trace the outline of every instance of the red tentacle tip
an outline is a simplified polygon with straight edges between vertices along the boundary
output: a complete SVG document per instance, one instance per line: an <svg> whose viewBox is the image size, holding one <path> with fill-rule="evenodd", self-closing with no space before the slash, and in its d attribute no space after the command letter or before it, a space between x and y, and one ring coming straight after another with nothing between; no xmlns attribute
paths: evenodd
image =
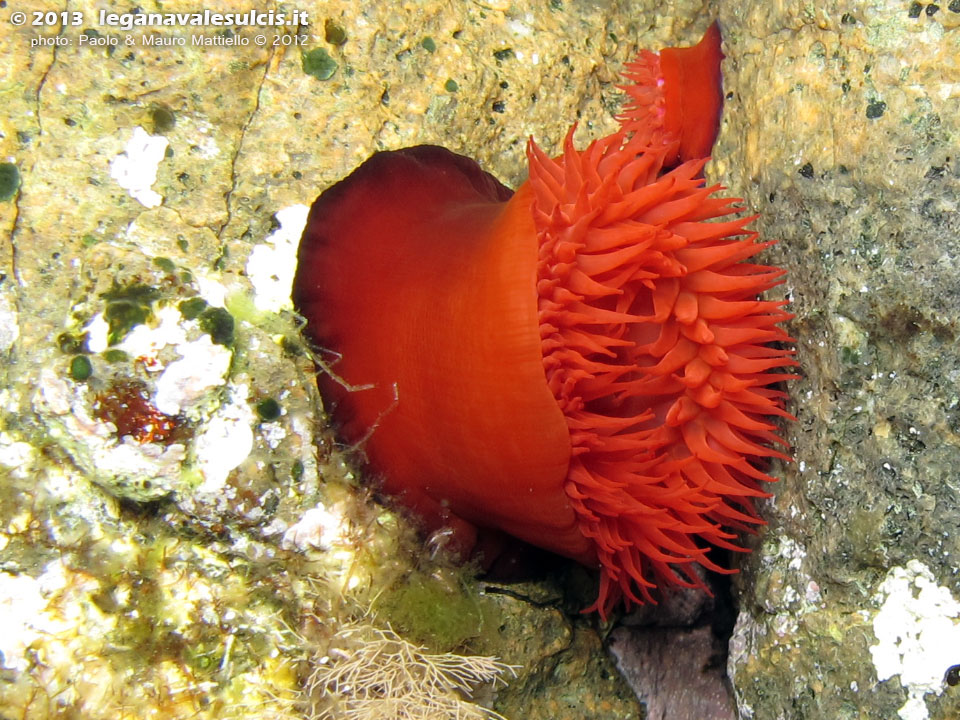
<svg viewBox="0 0 960 720"><path fill-rule="evenodd" d="M642 50L636 59L627 66L625 76L633 82L621 87L628 94L628 101L619 119L625 131L650 137L651 142L674 140L678 142L676 154L668 158L667 165L672 166L680 162L709 156L718 132L723 102L721 63L724 56L721 49L721 36L718 23L714 22L697 45L684 48L665 48L657 54Z"/></svg>

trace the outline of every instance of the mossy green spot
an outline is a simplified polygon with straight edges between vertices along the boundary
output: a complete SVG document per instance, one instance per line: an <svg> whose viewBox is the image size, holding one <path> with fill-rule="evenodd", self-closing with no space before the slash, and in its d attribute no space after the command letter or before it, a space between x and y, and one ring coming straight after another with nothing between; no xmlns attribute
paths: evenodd
<svg viewBox="0 0 960 720"><path fill-rule="evenodd" d="M157 288L140 283L135 283L125 286L117 285L100 295L109 301L128 301L140 304L148 305L160 297L160 292Z"/></svg>
<svg viewBox="0 0 960 720"><path fill-rule="evenodd" d="M85 247L89 247L94 245L100 242L98 238L91 234L86 234L81 237L81 244Z"/></svg>
<svg viewBox="0 0 960 720"><path fill-rule="evenodd" d="M82 382L87 380L92 374L93 369L92 364L88 357L81 355L77 355L71 360L69 373L72 379L77 382Z"/></svg>
<svg viewBox="0 0 960 720"><path fill-rule="evenodd" d="M458 91L459 87L458 83L452 79L448 79L445 84L444 87L447 92L453 93Z"/></svg>
<svg viewBox="0 0 960 720"><path fill-rule="evenodd" d="M175 272L176 268L175 264L169 258L163 257L155 257L152 261L153 265L154 265L164 272L172 274Z"/></svg>
<svg viewBox="0 0 960 720"><path fill-rule="evenodd" d="M427 575L415 572L397 587L383 594L376 606L377 613L410 640L423 644L438 652L443 652L462 646L470 639L482 634L486 614L478 597L460 585L459 577Z"/></svg>
<svg viewBox="0 0 960 720"><path fill-rule="evenodd" d="M196 296L184 300L179 303L178 308L181 314L185 319L190 320L196 319L208 307L207 303L202 297Z"/></svg>
<svg viewBox="0 0 960 720"><path fill-rule="evenodd" d="M223 270L226 266L226 262L230 255L229 248L227 245L223 245L218 256L213 263L213 268L216 270Z"/></svg>
<svg viewBox="0 0 960 720"><path fill-rule="evenodd" d="M420 45L426 50L431 53L434 53L436 50L436 44L432 37L428 36L422 39Z"/></svg>
<svg viewBox="0 0 960 720"><path fill-rule="evenodd" d="M102 353L102 357L109 363L117 363L129 361L129 355L125 352L116 348L109 348Z"/></svg>
<svg viewBox="0 0 960 720"><path fill-rule="evenodd" d="M263 421L268 422L273 421L279 418L281 414L281 406L274 398L265 398L257 403L256 408L257 416Z"/></svg>
<svg viewBox="0 0 960 720"><path fill-rule="evenodd" d="M0 163L0 201L5 201L11 199L16 193L20 186L20 173L18 168L15 164L9 163Z"/></svg>
<svg viewBox="0 0 960 720"><path fill-rule="evenodd" d="M108 336L108 345L115 345L122 341L134 326L145 323L152 313L149 307L132 302L119 300L108 304L105 310L104 315L109 327Z"/></svg>
<svg viewBox="0 0 960 720"><path fill-rule="evenodd" d="M210 335L213 343L229 346L233 343L235 322L233 317L226 309L218 307L212 307L203 311L199 317L200 328Z"/></svg>
<svg viewBox="0 0 960 720"><path fill-rule="evenodd" d="M122 341L134 326L145 323L152 316L152 303L161 295L158 289L138 283L127 286L116 286L102 295L108 301L104 313L104 317L108 324L108 345L114 345Z"/></svg>
<svg viewBox="0 0 960 720"><path fill-rule="evenodd" d="M881 117L885 112L887 105L883 100L876 100L869 103L866 108L866 117L869 119L875 119Z"/></svg>
<svg viewBox="0 0 960 720"><path fill-rule="evenodd" d="M861 356L860 352L854 348L846 346L841 346L840 351L841 361L846 364L851 365L859 364Z"/></svg>
<svg viewBox="0 0 960 720"><path fill-rule="evenodd" d="M324 21L324 37L327 42L335 46L340 46L346 43L347 39L347 34L343 27L329 18Z"/></svg>
<svg viewBox="0 0 960 720"><path fill-rule="evenodd" d="M308 52L301 53L302 68L305 73L321 81L329 80L334 74L338 68L337 62L333 60L324 48L316 48Z"/></svg>
<svg viewBox="0 0 960 720"><path fill-rule="evenodd" d="M157 105L152 108L151 113L151 117L154 134L161 134L169 131L173 129L176 122L176 118L173 112L168 108L162 105Z"/></svg>

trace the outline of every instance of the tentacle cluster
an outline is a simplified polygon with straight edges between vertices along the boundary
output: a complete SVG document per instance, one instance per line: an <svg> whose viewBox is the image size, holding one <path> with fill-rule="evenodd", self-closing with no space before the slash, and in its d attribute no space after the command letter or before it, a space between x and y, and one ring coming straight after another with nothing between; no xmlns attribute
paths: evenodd
<svg viewBox="0 0 960 720"><path fill-rule="evenodd" d="M627 98L617 119L625 132L639 134L645 137L639 138L650 145L659 145L665 131L666 99L664 88L665 80L661 71L660 55L648 50L641 50L633 61L626 64L622 76L630 82L616 87L625 93Z"/></svg>
<svg viewBox="0 0 960 720"><path fill-rule="evenodd" d="M746 227L753 217L715 221L738 211L737 199L713 197L719 186L707 187L699 175L706 160L690 161L663 173L664 159L677 150L668 139L654 144L628 127L577 152L568 133L562 157L550 159L531 140L528 151L539 245L538 292L543 359L549 385L567 420L574 449L565 488L584 535L593 540L601 567L601 587L595 607L604 615L621 596L632 603L655 602L651 590L659 584L703 587L693 563L721 571L706 555L709 544L739 550L735 532L761 524L751 498L767 496L760 483L775 480L763 470L769 458L788 458L774 447L783 444L768 416L792 417L782 408L785 394L770 386L794 376L778 369L795 365L791 350L779 346L793 341L778 324L791 317L780 301L761 301L757 295L778 284L785 271L747 261L769 245Z"/></svg>

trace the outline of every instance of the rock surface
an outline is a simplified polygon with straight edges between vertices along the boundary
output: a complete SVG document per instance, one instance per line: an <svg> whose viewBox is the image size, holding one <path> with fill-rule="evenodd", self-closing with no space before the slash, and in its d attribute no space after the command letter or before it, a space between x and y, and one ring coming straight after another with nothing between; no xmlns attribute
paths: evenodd
<svg viewBox="0 0 960 720"><path fill-rule="evenodd" d="M611 636L610 650L618 660L618 667L644 702L647 720L667 720L678 717L705 720L735 720L736 712L732 695L726 683L726 673L723 661L726 651L708 625L692 629L617 628Z"/></svg>
<svg viewBox="0 0 960 720"><path fill-rule="evenodd" d="M712 172L761 215L755 224L764 236L781 240L769 257L790 271L784 290L797 316L792 325L804 378L789 385L798 422L787 426L796 457L762 514L770 521L739 579L741 613L731 645L730 670L742 718L954 718L960 714L960 694L942 679L960 655L940 650L958 631L958 467L960 460L957 333L960 326L960 284L956 270L960 255L960 6L956 3L720 3L720 20L725 30L725 113ZM892 633L888 621L896 613L901 625Z"/></svg>

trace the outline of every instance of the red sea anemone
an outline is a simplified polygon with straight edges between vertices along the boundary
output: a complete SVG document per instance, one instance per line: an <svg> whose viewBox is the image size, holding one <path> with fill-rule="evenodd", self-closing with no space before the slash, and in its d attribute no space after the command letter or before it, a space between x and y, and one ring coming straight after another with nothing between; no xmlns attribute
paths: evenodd
<svg viewBox="0 0 960 720"><path fill-rule="evenodd" d="M768 458L784 458L770 416L791 417L782 408L784 393L771 387L790 376L776 369L796 364L779 324L790 317L780 302L757 299L759 294L780 282L784 271L749 261L771 243L758 241L746 218L718 220L736 212L735 199L713 197L719 186L704 187L702 155L713 142L719 109L719 35L714 28L697 48L645 55L631 66L630 100L620 131L577 151L569 133L561 156L552 160L531 140L528 146L529 178L514 194L471 160L434 146L378 153L315 200L301 244L293 298L319 351L336 359L317 380L342 440L360 448L385 490L421 515L431 527L452 526L465 546L472 545L476 527L495 529L601 570L596 608L605 615L616 601L649 602L656 585L702 586L693 563L721 571L706 555L711 544L738 550L736 532L760 524L751 499L762 496ZM697 57L705 83L682 53ZM684 68L673 80L665 68Z"/></svg>
<svg viewBox="0 0 960 720"><path fill-rule="evenodd" d="M689 48L666 48L657 53L642 49L634 61L628 64L624 75L631 83L620 87L627 93L629 99L620 118L625 130L649 133L662 141L664 135L678 140L677 152L668 159L667 165L675 165L678 158L686 160L708 157L715 139L723 103L720 65L722 56L719 26L714 22L697 45Z"/></svg>

